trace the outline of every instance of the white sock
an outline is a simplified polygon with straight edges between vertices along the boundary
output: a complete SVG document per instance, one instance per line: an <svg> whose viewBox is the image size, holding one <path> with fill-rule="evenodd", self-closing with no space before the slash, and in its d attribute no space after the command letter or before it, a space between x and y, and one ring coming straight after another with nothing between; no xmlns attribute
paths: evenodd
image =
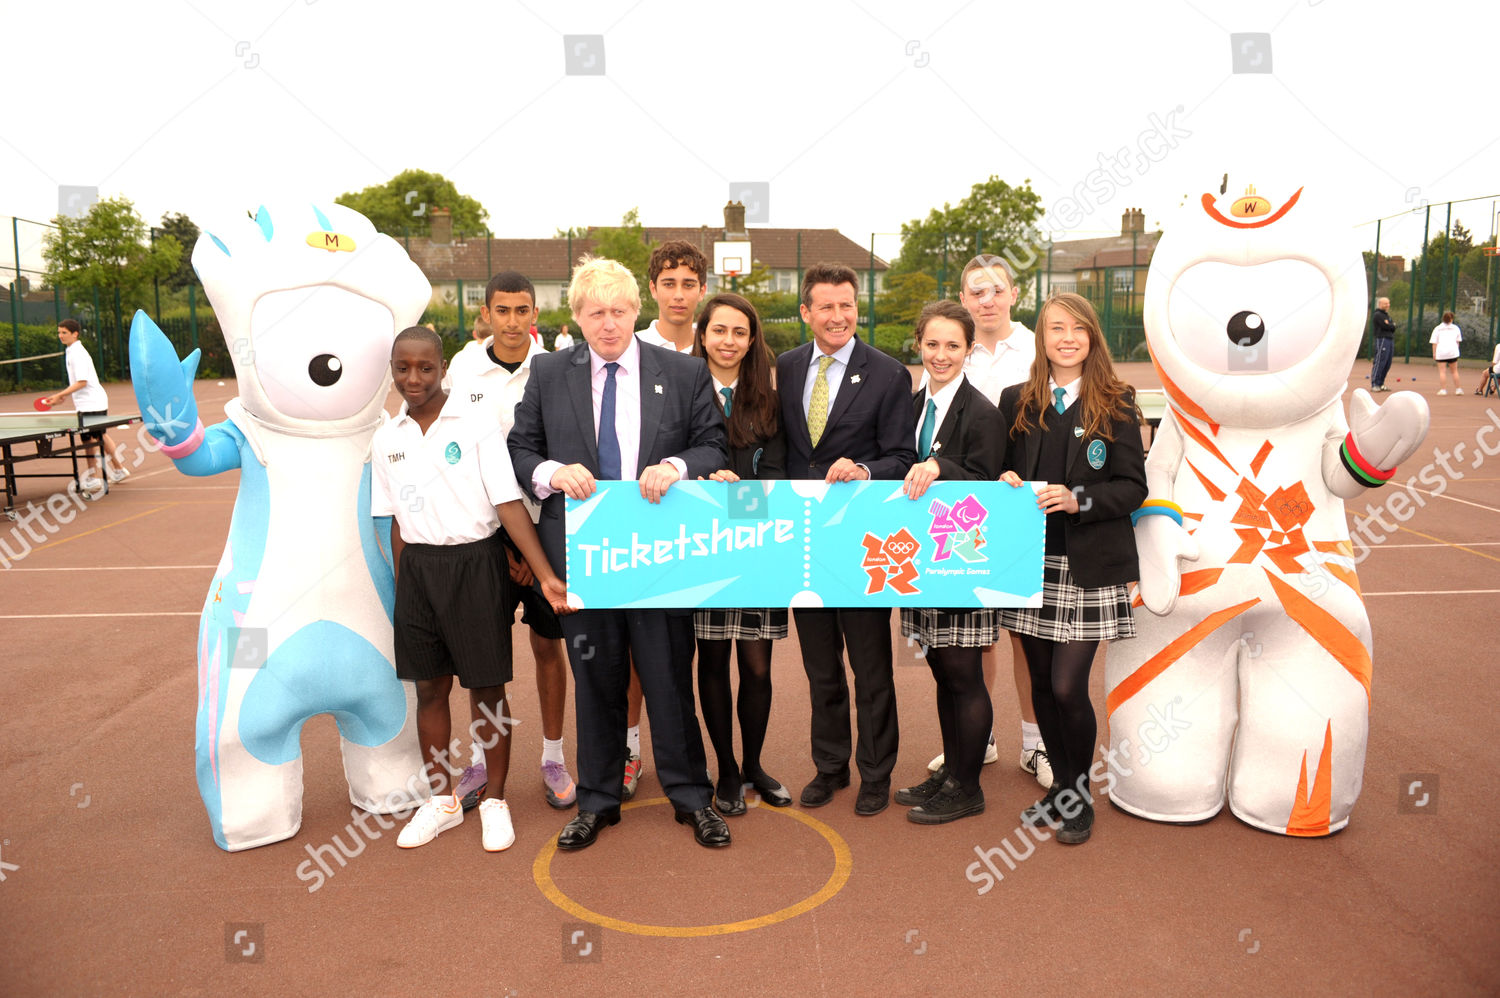
<svg viewBox="0 0 1500 998"><path fill-rule="evenodd" d="M627 745L628 753L634 755L640 755L640 727L637 725L627 729Z"/></svg>
<svg viewBox="0 0 1500 998"><path fill-rule="evenodd" d="M554 740L544 738L543 745L542 763L551 762L560 764L564 762L563 748L564 740L560 738Z"/></svg>
<svg viewBox="0 0 1500 998"><path fill-rule="evenodd" d="M1036 748L1042 741L1039 728L1035 723L1023 721L1021 725L1023 752L1029 752Z"/></svg>

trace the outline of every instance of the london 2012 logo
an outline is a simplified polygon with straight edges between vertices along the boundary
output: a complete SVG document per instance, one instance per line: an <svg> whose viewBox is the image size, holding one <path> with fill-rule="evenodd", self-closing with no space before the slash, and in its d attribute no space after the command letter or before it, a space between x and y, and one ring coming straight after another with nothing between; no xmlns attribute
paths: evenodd
<svg viewBox="0 0 1500 998"><path fill-rule="evenodd" d="M966 563L986 562L987 556L980 551L987 543L982 531L989 510L972 494L950 507L935 498L928 508L933 518L928 532L935 542L934 562L948 561L954 555Z"/></svg>

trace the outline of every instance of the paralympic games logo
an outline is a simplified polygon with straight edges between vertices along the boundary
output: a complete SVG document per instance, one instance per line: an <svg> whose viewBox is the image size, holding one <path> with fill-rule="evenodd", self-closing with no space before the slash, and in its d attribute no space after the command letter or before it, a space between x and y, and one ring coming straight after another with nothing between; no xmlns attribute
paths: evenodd
<svg viewBox="0 0 1500 998"><path fill-rule="evenodd" d="M935 542L934 562L946 561L955 555L966 563L976 563L986 561L988 557L979 550L988 544L981 531L988 516L988 509L971 493L951 507L935 498L928 509L933 518L928 532Z"/></svg>

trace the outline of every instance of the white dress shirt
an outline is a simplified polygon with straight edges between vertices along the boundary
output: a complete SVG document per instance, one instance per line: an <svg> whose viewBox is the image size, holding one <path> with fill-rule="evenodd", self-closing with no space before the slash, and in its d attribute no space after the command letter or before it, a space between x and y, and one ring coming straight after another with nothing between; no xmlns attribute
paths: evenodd
<svg viewBox="0 0 1500 998"><path fill-rule="evenodd" d="M1047 405L1056 413L1054 389L1061 387L1064 391L1063 402L1064 410L1072 406L1077 399L1081 386L1081 375L1066 385L1060 385L1054 380L1049 377L1048 386L1048 396Z"/></svg>
<svg viewBox="0 0 1500 998"><path fill-rule="evenodd" d="M680 353L691 354L693 347L693 339L689 340L686 347L679 349L675 344L660 333L658 326L658 320L652 320L650 324L644 329L638 331L633 335L642 342L676 351Z"/></svg>
<svg viewBox="0 0 1500 998"><path fill-rule="evenodd" d="M924 398L922 415L918 420L914 439L918 450L918 461L924 460L928 456L919 452L923 426L926 422L928 406L927 401L936 402L936 408L933 413L932 446L937 447L937 435L960 386L965 380L965 373L961 373L936 393Z"/></svg>

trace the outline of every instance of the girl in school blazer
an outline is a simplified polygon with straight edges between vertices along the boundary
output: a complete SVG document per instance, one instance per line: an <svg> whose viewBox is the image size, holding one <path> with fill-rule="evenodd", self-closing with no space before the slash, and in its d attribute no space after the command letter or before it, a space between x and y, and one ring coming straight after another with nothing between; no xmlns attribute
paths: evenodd
<svg viewBox="0 0 1500 998"><path fill-rule="evenodd" d="M752 785L766 803L780 808L793 802L785 787L762 769L760 755L765 740L772 697L770 673L771 642L788 635L788 615L785 609L696 610L693 618L698 645L698 680L700 705L718 766L714 806L723 816L745 815L744 785ZM728 443L728 466L709 475L711 480L727 482L786 478L786 437L779 423L780 401L771 385L772 355L762 336L758 316L752 304L738 294L722 293L705 303L696 326L693 355L705 359L724 413ZM729 672L730 652L737 647L739 678L739 706L743 763L735 761L733 730L735 712Z"/></svg>
<svg viewBox="0 0 1500 998"><path fill-rule="evenodd" d="M1139 577L1131 515L1147 497L1139 414L1130 387L1116 378L1097 315L1085 297L1062 292L1045 302L1036 328L1037 354L1029 380L1002 392L999 409L1007 430L1003 480L1017 487L1025 481L1040 482L1037 505L1047 513L1043 607L1001 610L1001 625L1020 636L1032 682L1033 703L1055 776L1048 794L1023 814L1023 820L1059 825L1057 841L1074 845L1088 840L1094 818L1087 776L1093 756L1097 725L1088 690L1089 671L1100 641L1134 637L1128 585Z"/></svg>
<svg viewBox="0 0 1500 998"><path fill-rule="evenodd" d="M958 610L901 608L901 633L920 641L937 685L937 708L945 762L922 783L896 791L895 802L909 807L908 820L921 824L940 824L983 812L986 803L978 781L993 721L990 695L982 677L981 654L1000 636L998 613L995 609ZM997 480L1003 462L1005 431L998 410L964 376L964 362L974 343L975 324L967 309L955 301L929 303L921 312L916 328L916 338L928 380L913 398L917 460L905 477L903 489L912 500L920 499L934 480Z"/></svg>

